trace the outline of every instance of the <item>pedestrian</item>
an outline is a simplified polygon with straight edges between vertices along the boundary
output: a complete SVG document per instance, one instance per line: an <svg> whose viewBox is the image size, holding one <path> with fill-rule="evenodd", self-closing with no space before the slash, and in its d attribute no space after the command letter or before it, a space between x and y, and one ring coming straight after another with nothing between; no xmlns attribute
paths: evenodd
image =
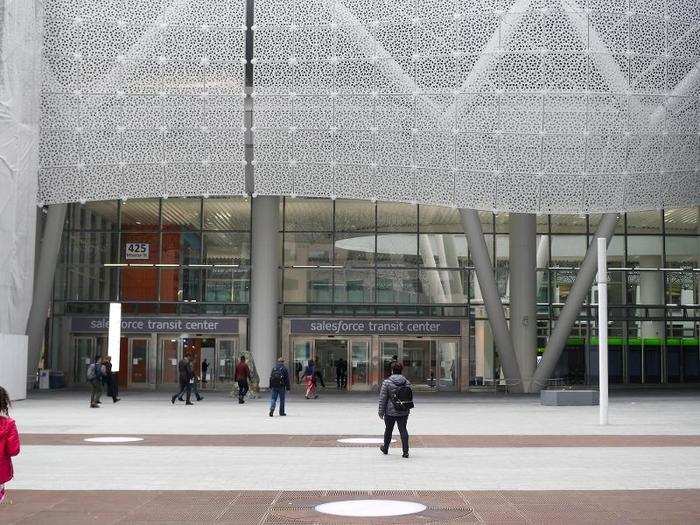
<svg viewBox="0 0 700 525"><path fill-rule="evenodd" d="M192 389L195 395L197 401L200 401L204 399L200 394L198 386L200 380L197 376L194 371L194 362L191 356L188 364L190 381L192 386Z"/></svg>
<svg viewBox="0 0 700 525"><path fill-rule="evenodd" d="M104 363L105 373L102 378L102 382L107 388L107 392L109 396L113 398L113 404L121 400L118 396L118 383L116 377L112 371L112 367L111 356L105 356Z"/></svg>
<svg viewBox="0 0 700 525"><path fill-rule="evenodd" d="M336 379L337 389L345 389L347 386L347 362L341 357L336 363Z"/></svg>
<svg viewBox="0 0 700 525"><path fill-rule="evenodd" d="M384 444L379 448L383 454L387 455L395 423L397 425L400 433L404 458L409 458L409 437L407 429L407 422L410 411L413 407L411 386L409 381L402 375L403 367L400 362L395 362L392 367L392 375L383 381L380 393L378 415L385 423Z"/></svg>
<svg viewBox="0 0 700 525"><path fill-rule="evenodd" d="M251 374L250 369L246 363L246 359L244 355L241 355L239 361L235 369L235 379L238 384L239 390L238 392L239 404L243 404L245 396L248 392L249 388L248 383Z"/></svg>
<svg viewBox="0 0 700 525"><path fill-rule="evenodd" d="M315 364L313 360L309 360L307 365L304 370L303 377L306 387L305 399L309 399L313 396L314 399L318 398L316 391L316 381L317 377Z"/></svg>
<svg viewBox="0 0 700 525"><path fill-rule="evenodd" d="M270 405L269 416L274 417L274 412L278 397L280 402L279 413L280 416L286 416L285 407L285 398L286 392L290 390L290 384L288 371L284 364L284 359L280 357L274 366L271 372L270 379L271 398Z"/></svg>
<svg viewBox="0 0 700 525"><path fill-rule="evenodd" d="M176 399L182 400L181 396L186 393L186 405L193 405L190 399L191 398L191 394L193 378L190 371L191 371L189 359L189 356L186 355L179 361L178 366L179 392L171 397L171 401L174 405Z"/></svg>
<svg viewBox="0 0 700 525"><path fill-rule="evenodd" d="M98 356L93 363L89 365L87 372L87 380L92 386L90 406L92 408L98 408L101 403L100 399L102 394L102 378L104 375L106 370L102 362L101 356Z"/></svg>
<svg viewBox="0 0 700 525"><path fill-rule="evenodd" d="M201 366L202 380L202 384L206 386L207 384L207 373L209 368L209 364L206 358L202 362Z"/></svg>
<svg viewBox="0 0 700 525"><path fill-rule="evenodd" d="M9 394L3 387L0 387L0 503L5 499L6 495L5 484L13 478L13 467L11 458L18 455L20 451L20 440L15 421L9 417L9 409L11 405Z"/></svg>

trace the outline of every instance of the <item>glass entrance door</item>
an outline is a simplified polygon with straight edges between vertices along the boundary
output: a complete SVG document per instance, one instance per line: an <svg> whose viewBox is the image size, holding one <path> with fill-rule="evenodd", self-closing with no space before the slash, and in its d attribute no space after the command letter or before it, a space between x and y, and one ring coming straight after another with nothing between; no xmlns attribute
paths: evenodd
<svg viewBox="0 0 700 525"><path fill-rule="evenodd" d="M166 337L160 339L160 343L161 353L159 362L160 370L159 375L161 384L176 384L178 381L178 364L179 360L178 341L176 338Z"/></svg>
<svg viewBox="0 0 700 525"><path fill-rule="evenodd" d="M403 374L414 386L426 386L432 389L457 389L458 381L459 355L459 340L455 339L380 339L381 362L383 378L387 378L391 373L391 366L394 361L400 362L403 366Z"/></svg>
<svg viewBox="0 0 700 525"><path fill-rule="evenodd" d="M419 385L427 385L431 387L436 387L436 379L435 340L404 340L402 356L403 374L412 384Z"/></svg>
<svg viewBox="0 0 700 525"><path fill-rule="evenodd" d="M458 359L458 341L444 340L438 340L437 343L438 354L437 359L438 365L437 369L438 373L437 379L438 383L436 387L444 389L456 389L458 384L457 374L459 366Z"/></svg>
<svg viewBox="0 0 700 525"><path fill-rule="evenodd" d="M369 355L370 342L367 340L351 340L350 351L351 353L349 365L346 361L346 371L349 367L349 374L348 387L354 390L369 390L370 387L369 380L370 360Z"/></svg>
<svg viewBox="0 0 700 525"><path fill-rule="evenodd" d="M237 339L231 338L219 338L217 341L217 353L212 376L216 378L217 384L221 386L226 385L230 385L234 382L235 368L238 357L238 350Z"/></svg>
<svg viewBox="0 0 700 525"><path fill-rule="evenodd" d="M88 367L95 358L95 337L74 337L74 354L73 377L73 382L76 384L83 384L87 383L87 371Z"/></svg>
<svg viewBox="0 0 700 525"><path fill-rule="evenodd" d="M296 384L301 384L301 375L308 362L312 357L312 340L308 339L295 339L292 344L292 376L291 381Z"/></svg>
<svg viewBox="0 0 700 525"><path fill-rule="evenodd" d="M129 338L129 384L140 385L144 385L148 383L148 354L150 339L146 338Z"/></svg>
<svg viewBox="0 0 700 525"><path fill-rule="evenodd" d="M347 362L348 354L348 341L337 339L317 339L315 342L315 349L316 365L317 371L321 373L321 385L337 386L337 371L336 364L341 358Z"/></svg>

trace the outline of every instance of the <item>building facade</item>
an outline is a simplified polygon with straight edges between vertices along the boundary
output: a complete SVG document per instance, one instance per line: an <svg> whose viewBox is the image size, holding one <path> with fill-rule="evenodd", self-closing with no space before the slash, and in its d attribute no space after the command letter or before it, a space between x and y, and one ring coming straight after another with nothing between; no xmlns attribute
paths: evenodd
<svg viewBox="0 0 700 525"><path fill-rule="evenodd" d="M468 390L503 378L480 287L457 210L447 207L342 199L280 198L276 239L281 257L275 263L279 301L275 325L280 343L276 351L297 374L311 358L317 361L329 386L363 391L377 386L395 355L404 362L410 381L427 389ZM244 354L255 363L257 356L250 343L249 324L251 294L251 209L255 198L195 197L96 202L69 206L55 281L48 366L65 371L69 384L84 384L87 361L106 351L108 303L121 302L124 316L121 363L128 363L120 378L131 389L169 387L176 382L176 362L185 352L194 355L197 367L205 357L210 365L209 387L229 389L236 358ZM610 380L612 384L679 384L700 382L699 347L699 207L649 212L629 212L619 219L609 248ZM600 215L537 215L537 354L542 354L594 234ZM596 286L592 287L558 362L551 383L576 385L597 384ZM510 310L509 214L484 212L479 214L507 318Z"/></svg>

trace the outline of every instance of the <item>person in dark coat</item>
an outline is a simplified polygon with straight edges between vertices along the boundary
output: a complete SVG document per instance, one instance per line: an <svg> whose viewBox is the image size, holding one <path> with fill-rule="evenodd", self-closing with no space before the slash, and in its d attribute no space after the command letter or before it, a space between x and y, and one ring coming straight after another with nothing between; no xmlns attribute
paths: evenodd
<svg viewBox="0 0 700 525"><path fill-rule="evenodd" d="M409 410L398 410L390 400L392 394L402 386L410 386L410 382L402 375L403 366L399 362L395 362L392 366L392 375L383 381L380 392L378 414L380 418L384 420L385 424L384 443L380 448L382 454L388 454L389 446L392 436L394 425L398 426L401 438L404 459L409 457L409 436L407 430L407 422L409 414Z"/></svg>
<svg viewBox="0 0 700 525"><path fill-rule="evenodd" d="M347 387L347 373L348 363L341 356L336 363L336 379L337 389L343 389Z"/></svg>
<svg viewBox="0 0 700 525"><path fill-rule="evenodd" d="M202 362L201 366L201 370L202 374L201 376L202 384L205 385L207 384L207 373L210 365L209 364L206 358Z"/></svg>
<svg viewBox="0 0 700 525"><path fill-rule="evenodd" d="M289 375L283 358L279 358L271 371L270 380L271 399L270 403L269 416L273 418L278 397L280 401L279 414L281 416L286 416L285 407L285 398L286 392L290 390L290 386Z"/></svg>
<svg viewBox="0 0 700 525"><path fill-rule="evenodd" d="M178 364L178 375L180 391L172 397L170 401L174 404L176 399L180 398L185 392L186 396L186 405L194 405L191 401L192 382L194 377L190 363L189 356L184 356Z"/></svg>
<svg viewBox="0 0 700 525"><path fill-rule="evenodd" d="M112 367L111 356L107 355L104 360L105 373L102 378L102 382L107 388L108 395L113 398L113 404L121 400L118 396L118 383L117 379L112 371Z"/></svg>

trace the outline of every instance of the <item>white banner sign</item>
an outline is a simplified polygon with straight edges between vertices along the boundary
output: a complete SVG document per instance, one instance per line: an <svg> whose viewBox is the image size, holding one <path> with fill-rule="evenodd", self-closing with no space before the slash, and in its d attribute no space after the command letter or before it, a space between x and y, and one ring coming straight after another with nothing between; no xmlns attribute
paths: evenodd
<svg viewBox="0 0 700 525"><path fill-rule="evenodd" d="M132 259L149 260L149 249L150 245L147 243L126 243L126 247L125 251L126 255L126 259Z"/></svg>

